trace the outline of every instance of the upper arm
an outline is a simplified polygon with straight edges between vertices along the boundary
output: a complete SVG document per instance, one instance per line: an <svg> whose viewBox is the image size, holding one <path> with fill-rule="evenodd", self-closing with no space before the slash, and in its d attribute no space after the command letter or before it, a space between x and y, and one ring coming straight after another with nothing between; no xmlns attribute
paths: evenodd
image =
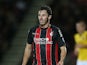
<svg viewBox="0 0 87 65"><path fill-rule="evenodd" d="M32 44L27 43L25 49L27 51L31 51L32 49Z"/></svg>
<svg viewBox="0 0 87 65"><path fill-rule="evenodd" d="M60 49L62 55L66 56L67 52L66 46L61 46Z"/></svg>
<svg viewBox="0 0 87 65"><path fill-rule="evenodd" d="M32 48L32 44L27 43L26 46L26 48L31 49Z"/></svg>
<svg viewBox="0 0 87 65"><path fill-rule="evenodd" d="M66 52L66 46L61 46L60 48L61 50L65 50Z"/></svg>
<svg viewBox="0 0 87 65"><path fill-rule="evenodd" d="M74 35L74 40L77 45L78 41L77 34Z"/></svg>

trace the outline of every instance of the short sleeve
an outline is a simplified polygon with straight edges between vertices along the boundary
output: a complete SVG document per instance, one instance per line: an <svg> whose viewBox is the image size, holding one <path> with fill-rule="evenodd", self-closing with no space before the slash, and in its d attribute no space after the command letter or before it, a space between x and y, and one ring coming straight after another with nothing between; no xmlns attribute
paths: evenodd
<svg viewBox="0 0 87 65"><path fill-rule="evenodd" d="M57 35L58 45L60 47L66 45L65 42L63 35L60 29L58 27L57 31Z"/></svg>
<svg viewBox="0 0 87 65"><path fill-rule="evenodd" d="M77 43L76 33L74 36L74 40L77 45L78 41Z"/></svg>
<svg viewBox="0 0 87 65"><path fill-rule="evenodd" d="M32 33L32 29L30 29L28 33L28 35L27 40L28 44L32 44L33 40Z"/></svg>

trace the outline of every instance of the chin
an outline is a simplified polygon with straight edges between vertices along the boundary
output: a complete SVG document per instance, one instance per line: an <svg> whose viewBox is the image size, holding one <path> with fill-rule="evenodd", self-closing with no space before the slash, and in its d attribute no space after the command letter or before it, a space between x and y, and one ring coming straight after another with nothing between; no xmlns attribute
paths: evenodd
<svg viewBox="0 0 87 65"><path fill-rule="evenodd" d="M41 24L39 25L44 26L46 24Z"/></svg>
<svg viewBox="0 0 87 65"><path fill-rule="evenodd" d="M44 24L39 24L42 26L44 26Z"/></svg>
<svg viewBox="0 0 87 65"><path fill-rule="evenodd" d="M44 23L40 23L40 25L44 25Z"/></svg>

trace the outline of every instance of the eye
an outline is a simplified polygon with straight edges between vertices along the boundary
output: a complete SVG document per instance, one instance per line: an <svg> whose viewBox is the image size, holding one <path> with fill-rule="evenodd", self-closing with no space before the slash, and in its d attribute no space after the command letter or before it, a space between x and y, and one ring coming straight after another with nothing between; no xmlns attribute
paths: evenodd
<svg viewBox="0 0 87 65"><path fill-rule="evenodd" d="M45 16L45 14L42 15Z"/></svg>
<svg viewBox="0 0 87 65"><path fill-rule="evenodd" d="M44 13L42 16L46 16Z"/></svg>

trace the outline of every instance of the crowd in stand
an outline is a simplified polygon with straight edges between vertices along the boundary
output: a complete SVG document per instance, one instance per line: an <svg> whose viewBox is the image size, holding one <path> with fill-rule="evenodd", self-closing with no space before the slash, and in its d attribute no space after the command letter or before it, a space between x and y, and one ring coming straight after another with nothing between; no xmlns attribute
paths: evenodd
<svg viewBox="0 0 87 65"><path fill-rule="evenodd" d="M23 19L25 14L26 14L27 8L27 1L23 0L16 0L18 1L14 0L0 0L0 63L1 61L3 56L6 52L11 46L12 44L12 40L17 31L17 30Z"/></svg>

